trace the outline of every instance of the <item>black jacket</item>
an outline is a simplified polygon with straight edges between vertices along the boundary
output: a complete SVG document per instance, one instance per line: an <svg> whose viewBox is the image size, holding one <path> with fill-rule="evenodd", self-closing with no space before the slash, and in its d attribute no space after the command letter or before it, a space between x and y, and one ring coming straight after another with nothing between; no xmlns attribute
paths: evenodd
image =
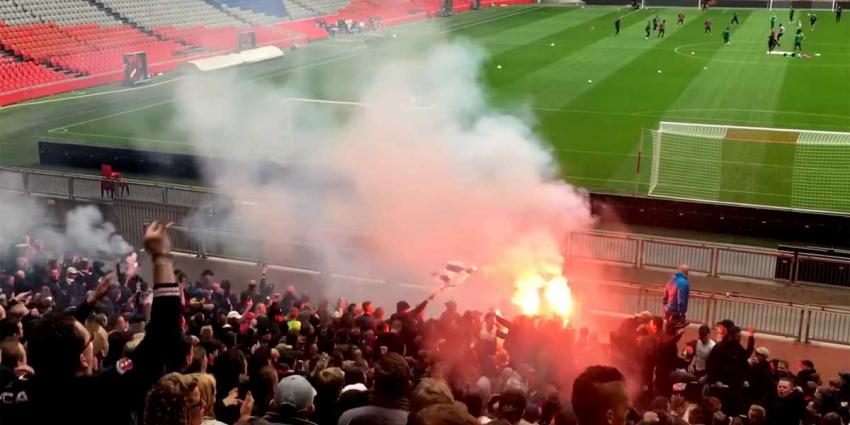
<svg viewBox="0 0 850 425"><path fill-rule="evenodd" d="M759 404L766 403L771 393L775 392L775 384L769 363L765 361L760 362L750 366L747 380L749 384L749 389L748 391L750 404Z"/></svg>
<svg viewBox="0 0 850 425"><path fill-rule="evenodd" d="M61 423L95 425L122 425L132 422L141 423L145 395L150 387L165 373L167 363L174 363L175 351L183 337L179 322L181 304L177 284L162 284L155 287L150 322L147 326L146 335L133 354L131 369L120 374L115 368L110 368L105 372L95 375L58 380L48 376L40 376L37 370L32 379L20 383L15 390L0 395L0 423L4 425ZM84 320L92 311L93 305L83 303L74 314L77 320Z"/></svg>
<svg viewBox="0 0 850 425"><path fill-rule="evenodd" d="M782 398L775 396L772 397L767 407L767 425L799 425L806 412L806 403L801 393L797 391L793 391L788 397Z"/></svg>
<svg viewBox="0 0 850 425"><path fill-rule="evenodd" d="M747 360L752 352L753 341L751 336L747 348L742 347L738 341L732 340L725 340L718 343L710 353L706 363L708 378L708 383L713 384L720 382L734 388L739 388L743 386L743 382L746 378L749 367Z"/></svg>
<svg viewBox="0 0 850 425"><path fill-rule="evenodd" d="M289 409L285 408L270 411L262 418L274 425L317 425L309 420L300 418L288 411Z"/></svg>

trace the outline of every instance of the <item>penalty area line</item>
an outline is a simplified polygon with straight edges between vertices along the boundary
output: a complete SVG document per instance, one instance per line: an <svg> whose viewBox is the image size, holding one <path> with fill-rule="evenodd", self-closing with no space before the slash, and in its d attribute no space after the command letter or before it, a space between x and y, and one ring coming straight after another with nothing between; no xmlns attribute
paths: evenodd
<svg viewBox="0 0 850 425"><path fill-rule="evenodd" d="M89 137L118 140L146 142L151 143L187 146L191 146L191 144L187 142L173 141L158 139L154 139L133 137L129 137L112 135L93 133L83 133L67 131L62 135L68 135Z"/></svg>
<svg viewBox="0 0 850 425"><path fill-rule="evenodd" d="M77 122L67 125L58 127L48 130L48 133L67 133L69 128L71 128L82 125L87 124L105 119L116 117L127 114L143 110L174 102L173 98L172 100L162 101L120 112L105 115L82 121Z"/></svg>

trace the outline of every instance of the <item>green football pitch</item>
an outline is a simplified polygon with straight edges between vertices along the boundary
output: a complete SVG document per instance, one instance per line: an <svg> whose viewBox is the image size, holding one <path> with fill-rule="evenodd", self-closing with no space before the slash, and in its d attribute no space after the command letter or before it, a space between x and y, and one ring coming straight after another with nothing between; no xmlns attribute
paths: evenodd
<svg viewBox="0 0 850 425"><path fill-rule="evenodd" d="M738 10L740 24L731 28L731 44L723 45L721 35L736 11L729 9L687 10L684 26L676 25L677 8L632 11L626 8L525 6L488 9L386 29L380 34L360 39L323 41L289 53L281 59L248 67L241 74L269 85L282 84L295 77L313 87L309 95L313 99L346 100L346 94L339 77L339 70L361 68L392 51L394 40L412 39L435 28L447 37L479 45L487 55L481 74L490 102L498 109L532 112L535 131L549 143L567 181L594 191L646 195L649 189L652 145L643 135L664 121L850 132L850 22L835 23L831 12L816 11L820 19L814 32L809 27L805 10L797 14L803 21L805 59L766 54L771 12L766 10ZM0 165L37 166L37 140L57 140L175 152L188 152L187 136L174 121L173 89L179 76L162 76L152 84L132 89L116 85L44 99L0 109ZM786 143L740 143L721 147L722 175L715 200L792 208L794 146ZM833 166L839 172L825 175L824 179L850 178L850 156L837 149ZM788 12L775 11L787 29L779 50L791 51L797 23L787 22ZM667 36L645 38L644 27L655 16L667 21ZM703 22L712 19L714 34L704 35ZM614 20L622 18L621 34L614 35ZM838 203L833 209L850 213L850 205ZM850 187L846 193L833 193L836 198L850 199Z"/></svg>

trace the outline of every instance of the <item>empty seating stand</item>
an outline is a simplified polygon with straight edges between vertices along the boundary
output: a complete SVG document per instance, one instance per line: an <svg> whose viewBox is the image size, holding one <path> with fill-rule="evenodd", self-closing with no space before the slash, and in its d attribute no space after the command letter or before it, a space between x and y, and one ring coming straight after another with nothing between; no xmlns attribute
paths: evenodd
<svg viewBox="0 0 850 425"><path fill-rule="evenodd" d="M261 14L281 19L287 19L289 16L286 8L281 0L210 0L214 3L230 8L234 8Z"/></svg>
<svg viewBox="0 0 850 425"><path fill-rule="evenodd" d="M380 17L386 26L424 18L426 10L432 13L439 8L440 0L94 0L0 0L0 105L18 101L121 80L123 76L123 55L128 52L145 51L148 56L149 69L153 72L167 72L181 62L203 55L235 50L238 46L238 34L243 31L254 31L258 45L275 45L283 48L328 37L327 32L317 24L317 18L321 17L331 22L341 19L366 20L371 17ZM455 0L456 10L468 7L469 0ZM531 0L496 0L502 3L526 3Z"/></svg>
<svg viewBox="0 0 850 425"><path fill-rule="evenodd" d="M58 72L43 66L38 65L32 62L23 62L7 56L0 56L0 93L14 91L29 87L52 83L58 81L71 79L72 77L66 74Z"/></svg>
<svg viewBox="0 0 850 425"><path fill-rule="evenodd" d="M149 56L149 63L171 60L181 46L172 42L163 42L126 25L84 0L0 0L0 12L4 22L0 30L0 41L5 50L35 63L62 68L83 75L88 75L121 70L123 66L123 54L132 51L147 51Z"/></svg>

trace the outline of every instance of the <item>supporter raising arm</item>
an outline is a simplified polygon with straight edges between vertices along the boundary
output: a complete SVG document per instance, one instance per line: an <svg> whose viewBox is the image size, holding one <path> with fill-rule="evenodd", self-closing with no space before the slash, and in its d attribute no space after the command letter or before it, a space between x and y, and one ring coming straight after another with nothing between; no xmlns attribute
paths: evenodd
<svg viewBox="0 0 850 425"><path fill-rule="evenodd" d="M71 314L56 312L36 320L28 336L27 354L34 371L33 377L13 388L4 390L0 398L0 422L4 425L62 423L108 424L112 425L139 422L145 395L155 381L172 368L179 368L180 360L176 354L183 336L180 325L181 303L174 276L166 225L155 222L145 232L145 247L152 257L154 268L154 298L150 322L147 327L145 336L129 360L125 358L115 364L104 365L103 372L93 373L93 335L80 323L88 317L97 301L107 293L113 276L104 277L92 294Z"/></svg>
<svg viewBox="0 0 850 425"><path fill-rule="evenodd" d="M144 247L150 256L153 267L153 301L150 320L146 327L145 337L136 349L133 358L133 367L134 377L137 383L134 388L140 392L133 395L134 409L138 411L142 409L145 394L160 377L169 372L180 371L187 365L187 359L178 348L182 346L184 337L180 322L182 305L179 288L175 278L170 239L167 232L170 225L154 221L146 230L144 237Z"/></svg>

